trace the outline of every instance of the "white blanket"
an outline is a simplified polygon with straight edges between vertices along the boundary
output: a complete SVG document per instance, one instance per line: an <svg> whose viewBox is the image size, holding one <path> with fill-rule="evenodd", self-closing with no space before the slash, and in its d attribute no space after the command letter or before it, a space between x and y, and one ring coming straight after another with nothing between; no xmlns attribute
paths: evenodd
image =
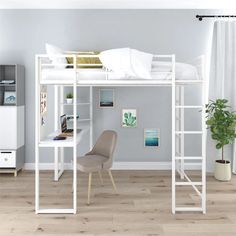
<svg viewBox="0 0 236 236"><path fill-rule="evenodd" d="M111 71L115 72L118 77L122 78L126 78L133 77L143 79L151 79L151 72L153 55L148 53L142 52L134 49L126 48L121 48L119 49L113 49L101 52L99 57L104 67Z"/></svg>
<svg viewBox="0 0 236 236"><path fill-rule="evenodd" d="M175 76L177 79L188 80L199 79L199 77L197 69L195 66L189 64L176 62L175 65ZM153 69L154 71L161 72L171 72L172 67L172 63L170 62L164 62L156 61L154 66Z"/></svg>

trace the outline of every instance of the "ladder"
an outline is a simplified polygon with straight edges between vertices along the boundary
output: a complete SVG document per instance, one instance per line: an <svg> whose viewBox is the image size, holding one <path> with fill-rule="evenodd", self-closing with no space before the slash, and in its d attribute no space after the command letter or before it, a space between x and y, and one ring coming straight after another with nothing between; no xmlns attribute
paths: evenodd
<svg viewBox="0 0 236 236"><path fill-rule="evenodd" d="M206 146L206 139L205 116L205 83L204 79L195 82L191 81L186 81L182 83L175 79L174 74L172 77L172 213L174 214L177 212L202 212L204 215L206 212L206 158L205 154ZM191 207L185 206L177 206L176 201L176 190L178 186L191 186L195 190L201 201L200 206L195 206ZM184 94L185 86L189 85L193 86L199 84L201 85L202 94L201 103L200 105L185 105L184 98ZM185 130L185 113L186 109L201 111L201 130L194 130L189 131ZM201 136L201 155L197 156L185 156L185 139L188 138L188 135L196 135ZM186 170L189 163L196 169L200 170L201 176L201 181L192 181L190 177L186 174L185 170ZM176 174L179 174L180 180L176 181ZM171 71L175 72L174 64Z"/></svg>

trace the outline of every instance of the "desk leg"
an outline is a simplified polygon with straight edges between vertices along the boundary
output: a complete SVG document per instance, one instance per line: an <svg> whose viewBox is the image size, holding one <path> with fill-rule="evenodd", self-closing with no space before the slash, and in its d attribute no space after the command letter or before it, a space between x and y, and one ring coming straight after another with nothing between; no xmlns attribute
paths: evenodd
<svg viewBox="0 0 236 236"><path fill-rule="evenodd" d="M60 178L64 172L64 149L63 147L57 148L59 147L55 147L54 150L54 181L59 181ZM60 165L59 164L59 155L60 157ZM60 167L59 169L59 165Z"/></svg>
<svg viewBox="0 0 236 236"><path fill-rule="evenodd" d="M72 213L76 214L77 210L77 157L76 146L73 151L73 208L74 212Z"/></svg>
<svg viewBox="0 0 236 236"><path fill-rule="evenodd" d="M58 173L58 168L59 170L58 165L58 156L59 152L58 147L54 147L54 181L58 181L59 178Z"/></svg>
<svg viewBox="0 0 236 236"><path fill-rule="evenodd" d="M59 155L60 153L60 169L58 173L58 179L63 175L64 171L64 147L61 147L59 151L60 151Z"/></svg>

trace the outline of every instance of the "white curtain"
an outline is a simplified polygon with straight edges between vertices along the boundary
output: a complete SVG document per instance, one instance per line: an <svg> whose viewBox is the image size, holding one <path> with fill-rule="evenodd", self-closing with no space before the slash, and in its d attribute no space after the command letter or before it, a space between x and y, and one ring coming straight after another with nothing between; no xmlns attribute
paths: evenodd
<svg viewBox="0 0 236 236"><path fill-rule="evenodd" d="M229 100L230 105L235 112L236 110L236 21L230 20L225 21L219 20L214 23L213 37L211 57L210 70L209 93L209 99L225 98ZM229 144L226 150L225 157L233 161L233 172L236 173L236 144L234 144L232 148ZM209 140L208 144L212 145L214 143ZM211 156L212 154L212 150L214 154L213 148L209 148L211 149ZM216 152L215 150L215 155L219 155Z"/></svg>

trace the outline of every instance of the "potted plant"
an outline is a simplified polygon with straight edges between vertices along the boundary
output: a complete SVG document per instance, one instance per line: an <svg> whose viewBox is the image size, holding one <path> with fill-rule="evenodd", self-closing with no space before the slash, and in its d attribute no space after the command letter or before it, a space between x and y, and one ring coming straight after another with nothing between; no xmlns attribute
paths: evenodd
<svg viewBox="0 0 236 236"><path fill-rule="evenodd" d="M66 94L66 98L67 104L72 104L73 102L73 94L71 92Z"/></svg>
<svg viewBox="0 0 236 236"><path fill-rule="evenodd" d="M229 160L224 160L224 146L228 144L232 144L236 137L235 126L236 128L236 114L230 110L230 106L227 106L228 100L224 99L218 99L215 101L210 101L210 103L206 105L206 112L207 114L206 119L206 123L211 132L211 136L213 140L216 140L216 149L221 149L221 159L215 161L215 168L214 175L217 180L225 181L229 181L231 178L231 164Z"/></svg>

